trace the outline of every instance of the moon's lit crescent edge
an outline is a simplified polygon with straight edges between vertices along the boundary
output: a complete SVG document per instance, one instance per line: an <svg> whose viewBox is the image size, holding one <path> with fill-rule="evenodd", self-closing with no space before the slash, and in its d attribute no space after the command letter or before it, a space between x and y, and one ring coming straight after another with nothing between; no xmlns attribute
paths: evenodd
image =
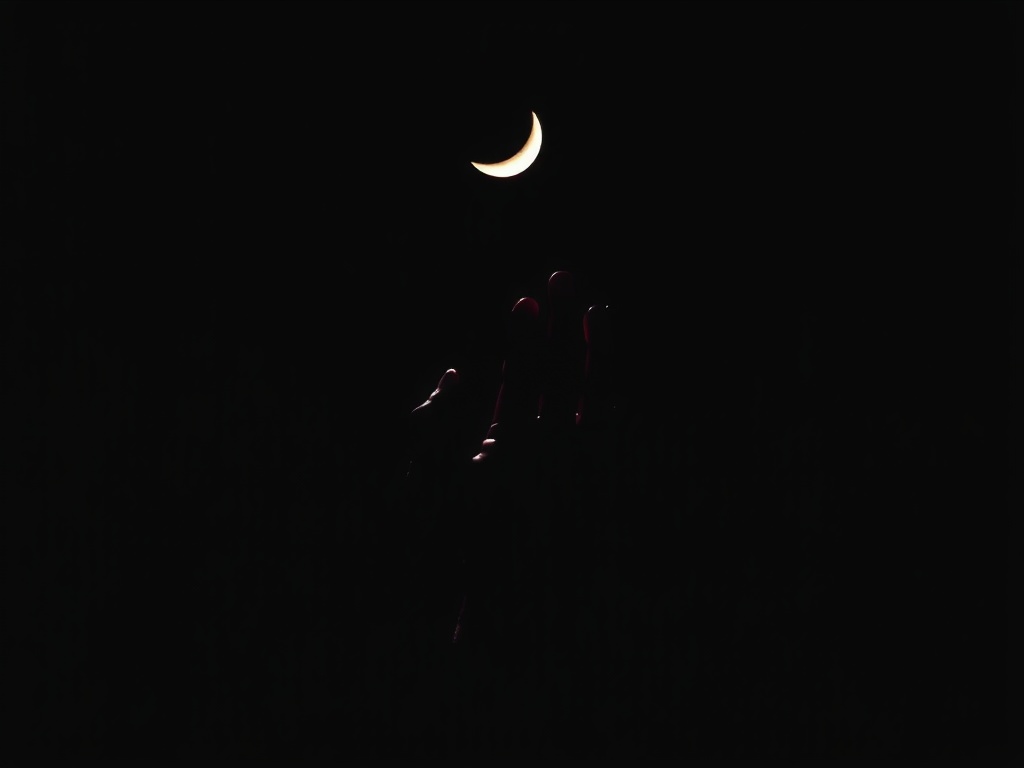
<svg viewBox="0 0 1024 768"><path fill-rule="evenodd" d="M531 133L521 149L515 154L506 160L490 164L472 162L471 164L478 170L485 174L495 177L504 178L519 174L529 168L535 160L539 153L542 141L542 131L540 122L535 112L533 112Z"/></svg>

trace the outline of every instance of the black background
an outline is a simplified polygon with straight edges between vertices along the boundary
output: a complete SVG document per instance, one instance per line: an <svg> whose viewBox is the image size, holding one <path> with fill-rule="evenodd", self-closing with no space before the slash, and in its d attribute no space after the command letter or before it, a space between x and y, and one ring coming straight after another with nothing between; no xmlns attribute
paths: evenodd
<svg viewBox="0 0 1024 768"><path fill-rule="evenodd" d="M1020 755L1019 637L1021 408L1021 8L1013 3L6 3L0 6L0 307L3 313L3 478L5 752L24 757L367 757L404 739L390 646L360 621L376 582L364 533L402 473L404 421L448 366L458 367L487 427L512 302L541 292L552 270L572 269L586 299L614 308L635 505L621 511L649 565L630 586L638 630L632 699L615 704L637 745L673 757L978 758L990 766ZM544 125L543 151L529 171L505 181L485 177L469 165L511 155L528 133L531 109Z"/></svg>

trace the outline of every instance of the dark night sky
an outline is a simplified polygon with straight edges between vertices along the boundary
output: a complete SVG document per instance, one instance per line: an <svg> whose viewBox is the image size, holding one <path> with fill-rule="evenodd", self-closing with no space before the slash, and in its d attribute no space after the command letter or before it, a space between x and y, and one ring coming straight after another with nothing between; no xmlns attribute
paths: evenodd
<svg viewBox="0 0 1024 768"><path fill-rule="evenodd" d="M661 723L647 742L681 757L965 757L993 766L1012 749L1008 712L1020 713L1020 663L1006 649L1019 632L1019 519L1021 448L1021 5L1010 3L755 3L19 3L0 3L0 275L5 593L4 663L14 669L4 696L17 715L18 755L361 755L393 700L369 686L356 618L373 582L360 568L366 518L379 514L400 467L405 418L449 366L459 367L487 425L513 301L540 292L554 269L571 269L586 300L613 307L633 478L645 478L632 519L666 572L706 591L677 613L712 627L749 625L807 673L802 688L723 630L693 631L716 660L695 662L679 696L703 714L691 731ZM544 125L544 146L533 168L507 181L482 176L469 165L511 155L525 138L532 109ZM773 741L756 713L784 710ZM779 620L778 605L824 605ZM705 686L721 695L696 703L686 694ZM800 567L772 569L770 551ZM677 511L646 519L654 501Z"/></svg>

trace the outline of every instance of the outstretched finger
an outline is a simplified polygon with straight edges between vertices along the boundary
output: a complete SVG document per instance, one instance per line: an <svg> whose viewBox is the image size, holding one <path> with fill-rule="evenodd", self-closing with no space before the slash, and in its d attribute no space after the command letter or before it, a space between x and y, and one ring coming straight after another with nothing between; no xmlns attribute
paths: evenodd
<svg viewBox="0 0 1024 768"><path fill-rule="evenodd" d="M566 432L576 423L584 363L584 338L581 320L582 312L578 303L572 274L567 271L556 271L550 277L547 284L548 298L548 313L544 357L544 376L539 408L539 416L543 426L549 430Z"/></svg>
<svg viewBox="0 0 1024 768"><path fill-rule="evenodd" d="M489 430L473 462L480 463L493 456L499 445L518 444L533 429L537 414L541 381L540 312L538 303L532 297L523 297L514 304L509 321L508 349L502 368L502 375Z"/></svg>
<svg viewBox="0 0 1024 768"><path fill-rule="evenodd" d="M582 390L577 417L577 424L582 428L596 427L609 423L615 406L613 380L614 352L612 345L611 319L609 308L605 305L594 305L589 308L584 317L584 336L586 348Z"/></svg>
<svg viewBox="0 0 1024 768"><path fill-rule="evenodd" d="M413 409L410 415L409 452L413 461L433 463L444 458L453 450L457 424L456 411L459 404L458 393L460 378L458 372L453 368L449 368L441 376L435 389L422 404Z"/></svg>

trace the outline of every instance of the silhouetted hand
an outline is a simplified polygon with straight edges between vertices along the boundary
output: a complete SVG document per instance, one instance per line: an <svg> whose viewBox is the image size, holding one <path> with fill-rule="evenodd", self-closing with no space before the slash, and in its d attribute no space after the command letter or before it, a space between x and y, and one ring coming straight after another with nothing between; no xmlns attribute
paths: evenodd
<svg viewBox="0 0 1024 768"><path fill-rule="evenodd" d="M547 281L546 304L526 296L516 302L509 316L508 344L490 426L483 439L466 434L467 425L479 423L468 413L459 373L452 368L443 373L434 392L410 416L411 459L406 482L408 513L420 519L421 538L409 547L419 563L416 579L438 601L429 609L439 620L430 631L453 642L487 646L489 653L515 658L531 648L572 644L577 634L580 605L585 601L608 488L615 411L612 381L612 354L608 307L598 305L583 309L570 273L558 270Z"/></svg>
<svg viewBox="0 0 1024 768"><path fill-rule="evenodd" d="M399 716L422 744L436 743L453 723L462 722L467 734L504 724L506 735L525 727L540 744L569 711L581 717L598 683L591 671L607 638L607 588L620 558L614 520L619 412L614 399L613 351L609 310L605 305L587 305L577 296L572 275L560 270L549 277L543 302L527 295L516 302L508 317L507 340L499 385L490 414L474 412L473 405L488 401L471 393L455 368L444 371L431 395L410 413L405 441L409 460L385 519L376 523L375 550L383 554L372 570L386 585L376 591L370 621L381 652L396 665L389 676L397 687L388 695L406 707Z"/></svg>

